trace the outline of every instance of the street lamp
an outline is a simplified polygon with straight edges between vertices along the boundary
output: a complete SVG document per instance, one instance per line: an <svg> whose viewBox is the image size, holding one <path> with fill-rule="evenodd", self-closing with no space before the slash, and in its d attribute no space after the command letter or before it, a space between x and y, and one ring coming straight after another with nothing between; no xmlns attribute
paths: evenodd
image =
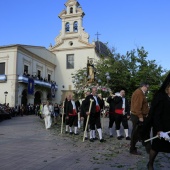
<svg viewBox="0 0 170 170"><path fill-rule="evenodd" d="M108 85L108 81L111 79L109 73L107 71L105 75L107 80L107 83Z"/></svg>
<svg viewBox="0 0 170 170"><path fill-rule="evenodd" d="M5 96L5 106L6 104L6 99L8 92L6 91L4 92Z"/></svg>
<svg viewBox="0 0 170 170"><path fill-rule="evenodd" d="M101 80L99 78L97 82L100 83L101 83Z"/></svg>

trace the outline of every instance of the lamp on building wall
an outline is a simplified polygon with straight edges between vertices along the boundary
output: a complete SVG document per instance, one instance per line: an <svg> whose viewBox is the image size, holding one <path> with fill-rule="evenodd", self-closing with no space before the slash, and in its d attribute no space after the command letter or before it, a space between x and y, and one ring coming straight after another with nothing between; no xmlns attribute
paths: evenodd
<svg viewBox="0 0 170 170"><path fill-rule="evenodd" d="M8 92L6 91L4 92L5 96L5 103L6 105L6 100Z"/></svg>

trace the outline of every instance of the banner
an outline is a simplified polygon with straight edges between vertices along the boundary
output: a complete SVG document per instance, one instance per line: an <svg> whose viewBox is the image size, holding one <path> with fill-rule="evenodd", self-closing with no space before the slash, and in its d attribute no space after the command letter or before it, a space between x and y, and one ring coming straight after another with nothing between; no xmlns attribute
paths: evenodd
<svg viewBox="0 0 170 170"><path fill-rule="evenodd" d="M34 93L34 79L32 78L28 78L28 94L33 95Z"/></svg>
<svg viewBox="0 0 170 170"><path fill-rule="evenodd" d="M55 90L56 92L55 88L55 84L51 84L51 97L54 98L55 98Z"/></svg>

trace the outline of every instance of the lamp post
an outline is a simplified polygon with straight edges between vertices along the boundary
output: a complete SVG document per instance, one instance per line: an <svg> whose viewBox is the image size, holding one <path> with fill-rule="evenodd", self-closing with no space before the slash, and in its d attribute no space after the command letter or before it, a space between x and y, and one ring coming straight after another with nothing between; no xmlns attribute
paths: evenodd
<svg viewBox="0 0 170 170"><path fill-rule="evenodd" d="M108 85L108 81L111 79L109 73L107 71L105 75L107 80L107 83Z"/></svg>
<svg viewBox="0 0 170 170"><path fill-rule="evenodd" d="M5 106L6 104L6 99L8 92L6 91L4 92L5 96Z"/></svg>
<svg viewBox="0 0 170 170"><path fill-rule="evenodd" d="M101 80L99 78L97 82L100 84L101 82Z"/></svg>

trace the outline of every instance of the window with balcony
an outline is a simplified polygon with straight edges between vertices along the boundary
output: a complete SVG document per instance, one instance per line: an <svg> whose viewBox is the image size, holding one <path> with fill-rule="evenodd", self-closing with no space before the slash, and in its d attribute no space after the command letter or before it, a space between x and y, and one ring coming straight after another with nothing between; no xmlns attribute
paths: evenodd
<svg viewBox="0 0 170 170"><path fill-rule="evenodd" d="M0 75L6 74L5 73L5 62L1 62L3 63L0 63Z"/></svg>
<svg viewBox="0 0 170 170"><path fill-rule="evenodd" d="M37 76L40 81L41 78L41 71L39 70L37 70Z"/></svg>
<svg viewBox="0 0 170 170"><path fill-rule="evenodd" d="M27 73L28 75L28 66L26 65L24 65L24 73Z"/></svg>
<svg viewBox="0 0 170 170"><path fill-rule="evenodd" d="M52 81L51 80L51 76L52 75L48 74L48 82Z"/></svg>

